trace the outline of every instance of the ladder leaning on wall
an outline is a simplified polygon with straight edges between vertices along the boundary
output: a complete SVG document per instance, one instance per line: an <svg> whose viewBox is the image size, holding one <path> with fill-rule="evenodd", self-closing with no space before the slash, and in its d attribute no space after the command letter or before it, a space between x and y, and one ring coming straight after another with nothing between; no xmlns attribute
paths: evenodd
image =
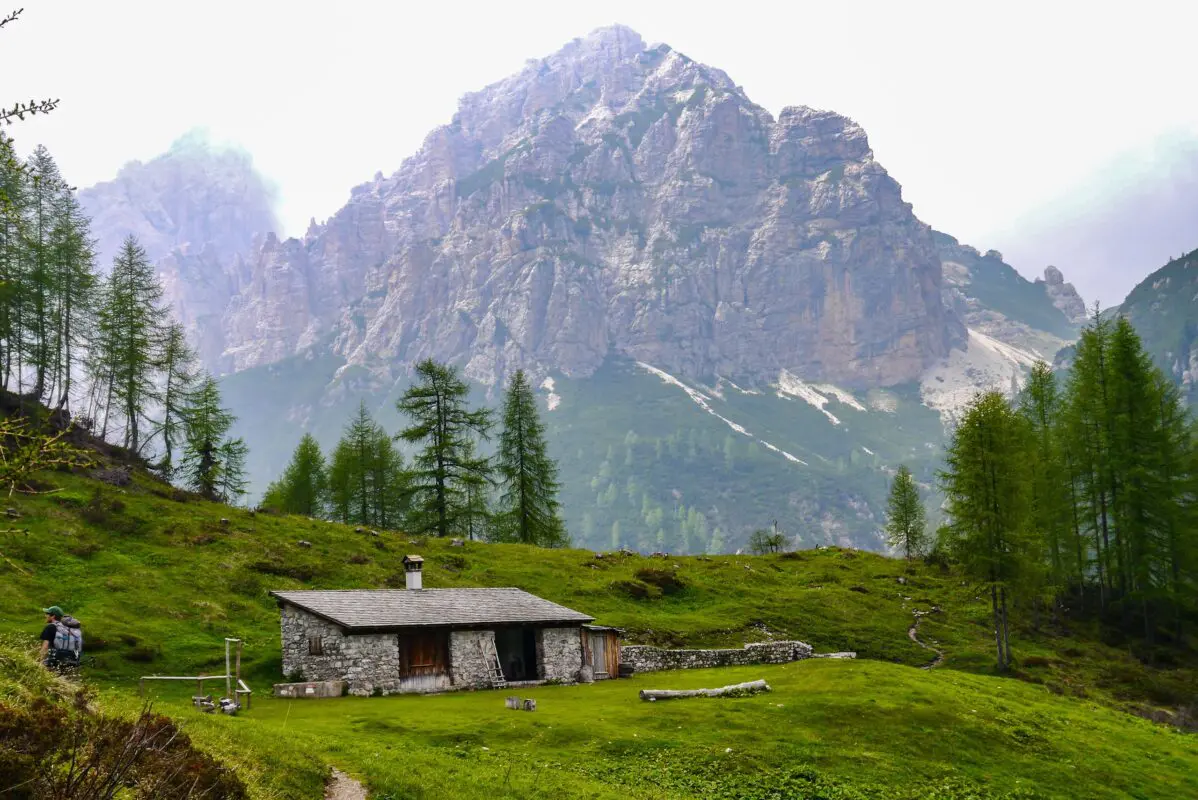
<svg viewBox="0 0 1198 800"><path fill-rule="evenodd" d="M493 688L506 688L506 679L503 672L494 639L485 637L479 640L479 645L483 660L488 670L488 680Z"/></svg>

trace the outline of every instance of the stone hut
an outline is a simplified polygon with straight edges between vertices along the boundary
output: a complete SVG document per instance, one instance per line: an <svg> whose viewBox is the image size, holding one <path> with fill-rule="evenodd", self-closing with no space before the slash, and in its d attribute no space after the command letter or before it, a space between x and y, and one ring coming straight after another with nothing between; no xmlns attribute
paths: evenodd
<svg viewBox="0 0 1198 800"><path fill-rule="evenodd" d="M422 558L410 555L404 558L407 590L271 591L281 609L283 673L307 681L345 681L351 694L427 692L549 681L572 682L608 672L587 663L597 655L605 662L614 658L610 652L594 653L591 617L514 588L423 589L422 584Z"/></svg>

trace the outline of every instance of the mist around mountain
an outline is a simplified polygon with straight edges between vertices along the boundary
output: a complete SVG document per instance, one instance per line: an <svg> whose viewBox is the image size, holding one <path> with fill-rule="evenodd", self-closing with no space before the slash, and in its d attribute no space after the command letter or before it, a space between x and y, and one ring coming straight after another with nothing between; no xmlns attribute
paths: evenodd
<svg viewBox="0 0 1198 800"><path fill-rule="evenodd" d="M1150 147L1121 154L1082 183L993 236L1013 262L1032 270L1051 264L1065 270L1087 300L1100 302L1103 308L1118 306L1138 283L1160 265L1189 252L1198 240L1198 134L1179 132L1157 139Z"/></svg>
<svg viewBox="0 0 1198 800"><path fill-rule="evenodd" d="M87 195L128 199L95 223L108 238L146 231L173 303L210 369L219 374L250 451L251 488L260 492L280 471L304 430L330 449L352 410L363 400L388 430L399 429L394 404L413 364L427 356L457 365L475 386L477 403L496 404L507 375L521 367L534 376L563 482L563 514L578 544L694 553L737 550L754 529L777 520L794 545L833 543L879 548L886 488L897 464L907 463L930 490L946 428L977 389L1015 390L1036 359L1050 359L1075 333L1080 299L1059 273L1028 282L995 251L981 252L921 223L872 152L861 126L832 112L792 106L773 118L722 72L616 25L593 33L462 100L458 113L396 171L354 188L345 208L298 239L273 236L268 191L245 156L183 145Z"/></svg>
<svg viewBox="0 0 1198 800"><path fill-rule="evenodd" d="M254 236L276 231L279 224L274 212L275 190L254 167L251 155L231 146L214 144L206 131L198 128L183 135L164 153L146 162L135 161L126 164L113 179L79 191L78 198L97 235L96 254L101 267L110 263L126 235L135 235L152 260L162 259L178 248L194 255L206 249L222 260L250 251Z"/></svg>

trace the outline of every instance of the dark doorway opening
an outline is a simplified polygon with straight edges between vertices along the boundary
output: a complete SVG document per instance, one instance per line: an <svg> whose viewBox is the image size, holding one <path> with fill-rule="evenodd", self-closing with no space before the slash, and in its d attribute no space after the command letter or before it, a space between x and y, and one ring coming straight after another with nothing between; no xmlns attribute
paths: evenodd
<svg viewBox="0 0 1198 800"><path fill-rule="evenodd" d="M509 681L529 681L538 679L538 667L536 637L536 630L532 628L508 628L495 630L496 648L505 679Z"/></svg>

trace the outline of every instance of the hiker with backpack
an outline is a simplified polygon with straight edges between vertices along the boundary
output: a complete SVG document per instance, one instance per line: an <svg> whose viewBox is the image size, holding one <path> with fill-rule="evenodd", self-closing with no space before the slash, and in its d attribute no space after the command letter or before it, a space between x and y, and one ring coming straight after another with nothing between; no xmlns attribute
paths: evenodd
<svg viewBox="0 0 1198 800"><path fill-rule="evenodd" d="M82 654L82 633L79 621L64 613L60 606L52 606L42 610L46 615L46 624L40 636L41 646L41 660L49 668L61 671L78 668Z"/></svg>

